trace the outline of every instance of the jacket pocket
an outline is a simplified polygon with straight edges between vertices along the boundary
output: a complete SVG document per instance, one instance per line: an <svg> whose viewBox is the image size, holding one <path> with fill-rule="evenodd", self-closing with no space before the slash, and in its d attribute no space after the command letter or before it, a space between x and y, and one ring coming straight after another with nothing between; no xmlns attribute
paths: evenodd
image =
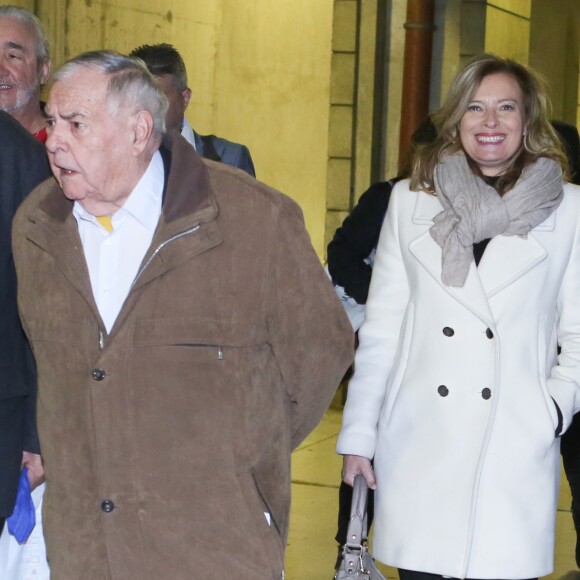
<svg viewBox="0 0 580 580"><path fill-rule="evenodd" d="M261 451L263 438L274 437L285 420L285 396L282 383L277 378L276 360L268 343L252 343L252 330L231 322L215 322L191 318L176 322L168 320L137 321L133 328L133 333L127 365L127 391L135 401L133 408L135 420L149 433L141 439L149 441L140 452L146 454L155 453L155 440L164 441L168 451L167 458L178 451L173 433L177 431L190 434L183 445L193 457L197 467L210 465L212 461L229 460L233 455L238 465L250 464ZM215 448L210 453L197 451L207 445L210 440ZM155 425L155 438L151 439L152 425ZM155 401L155 405L148 405L146 401Z"/></svg>
<svg viewBox="0 0 580 580"><path fill-rule="evenodd" d="M407 370L407 366L413 335L415 305L410 301L401 328L399 343L397 349L390 374L387 380L387 386L379 423L386 425L393 409Z"/></svg>
<svg viewBox="0 0 580 580"><path fill-rule="evenodd" d="M259 498L260 501L263 506L265 517L269 526L276 531L279 537L281 538L281 533L280 528L278 524L276 516L273 511L261 489L255 474L252 471L252 478L256 494Z"/></svg>
<svg viewBox="0 0 580 580"><path fill-rule="evenodd" d="M552 400L554 405L556 409L558 421L557 426L555 430L555 437L560 437L562 433L563 425L563 415L561 410L559 406L552 396Z"/></svg>
<svg viewBox="0 0 580 580"><path fill-rule="evenodd" d="M547 382L549 370L547 367L547 346L545 334L545 325L546 321L544 316L540 316L538 323L538 349L537 353L538 365L538 375L547 409L553 430L554 437L560 437L563 426L563 417L562 412L556 401L550 394L547 387Z"/></svg>
<svg viewBox="0 0 580 580"><path fill-rule="evenodd" d="M241 489L246 501L250 515L265 545L269 544L274 552L279 557L280 567L282 570L284 549L279 528L275 516L272 511L260 489L254 474L250 473L242 473L239 477Z"/></svg>
<svg viewBox="0 0 580 580"><path fill-rule="evenodd" d="M178 319L140 320L135 323L133 333L133 344L137 347L166 346L185 346L205 348L227 345L233 347L242 347L256 345L261 341L251 339L251 333L248 329L236 324L229 320L222 320L197 318L193 319Z"/></svg>

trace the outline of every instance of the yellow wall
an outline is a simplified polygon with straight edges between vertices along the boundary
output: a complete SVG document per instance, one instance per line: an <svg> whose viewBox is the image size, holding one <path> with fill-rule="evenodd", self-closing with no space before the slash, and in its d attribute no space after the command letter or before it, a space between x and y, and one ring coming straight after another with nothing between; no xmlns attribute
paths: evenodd
<svg viewBox="0 0 580 580"><path fill-rule="evenodd" d="M218 39L215 74L215 103L213 124L201 127L249 144L254 157L258 178L292 196L303 208L308 229L319 256L323 255L326 201L326 169L327 165L332 21L333 0L224 0Z"/></svg>
<svg viewBox="0 0 580 580"><path fill-rule="evenodd" d="M331 64L333 44L333 10L349 19L355 19L357 0L167 0L161 4L158 0L13 0L30 9L34 7L48 31L56 64L84 50L110 48L126 52L143 43L172 42L184 56L194 94L187 114L193 126L202 133L214 133L248 145L254 158L259 179L292 196L302 206L313 243L321 258L324 254L325 207L328 187L331 208L338 193L351 199L350 178L344 191L335 188L336 174L347 174L355 166L354 194L358 196L368 183L373 83L373 61L375 0L362 2L358 78L354 81L354 58L340 50L334 52L335 68L353 70L337 101L337 86L331 96ZM445 0L440 91L443 96L463 57L488 50L532 64L547 75L553 86L556 116L573 122L577 103L578 39L572 34L562 35L562 14L573 28L572 6L578 11L579 0L497 0L482 2L467 0ZM406 10L406 0L391 2L389 45L385 175L395 175L397 167ZM352 100L353 82L358 82L358 115L354 124L351 110L336 106L331 118L329 102L343 103L344 92ZM340 167L338 172L327 171L329 153ZM540 3L553 14L553 22L541 17ZM534 13L542 32L530 35ZM342 129L356 127L355 140ZM350 159L352 143L357 144L353 166ZM570 39L574 39L575 58L570 58ZM553 9L555 5L569 7L567 11ZM341 23L349 30L350 21Z"/></svg>
<svg viewBox="0 0 580 580"><path fill-rule="evenodd" d="M323 256L328 137L331 45L333 0L156 0L73 1L61 0L36 0L37 13L47 28L57 65L82 51L105 48L126 52L143 43L169 42L175 45L185 59L193 95L187 115L195 129L203 133L213 133L249 145L259 179L291 196L302 206L307 226L318 254Z"/></svg>
<svg viewBox="0 0 580 580"><path fill-rule="evenodd" d="M534 0L532 7L532 17L529 64L542 73L549 85L553 109L552 118L575 124L577 120L579 47L580 43L578 25L580 14L580 8L577 0Z"/></svg>
<svg viewBox="0 0 580 580"><path fill-rule="evenodd" d="M493 3L489 1L486 16L485 51L495 53L505 57L512 58L524 64L528 63L530 32L531 0L495 0Z"/></svg>

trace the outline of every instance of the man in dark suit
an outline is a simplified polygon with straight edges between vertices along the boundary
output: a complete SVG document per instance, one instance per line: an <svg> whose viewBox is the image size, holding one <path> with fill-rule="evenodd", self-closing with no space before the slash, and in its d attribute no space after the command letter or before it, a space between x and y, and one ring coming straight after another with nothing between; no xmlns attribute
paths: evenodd
<svg viewBox="0 0 580 580"><path fill-rule="evenodd" d="M22 464L28 466L32 488L38 485L43 477L35 424L36 375L31 352L19 321L16 298L16 280L11 247L11 233L12 219L21 201L34 187L51 175L44 146L35 139L16 121L8 114L0 111L0 132L3 144L0 148L0 532L4 525L5 518L11 514L14 506L19 475Z"/></svg>
<svg viewBox="0 0 580 580"><path fill-rule="evenodd" d="M184 62L178 51L170 44L163 43L155 45L142 45L131 52L130 56L139 58L144 61L148 69L154 76L158 84L168 98L169 106L165 121L167 131L176 130L196 149L197 153L206 158L222 162L241 169L255 177L255 170L249 150L245 145L235 143L214 135L200 135L190 126L184 115L191 97L191 90L187 85L187 74Z"/></svg>

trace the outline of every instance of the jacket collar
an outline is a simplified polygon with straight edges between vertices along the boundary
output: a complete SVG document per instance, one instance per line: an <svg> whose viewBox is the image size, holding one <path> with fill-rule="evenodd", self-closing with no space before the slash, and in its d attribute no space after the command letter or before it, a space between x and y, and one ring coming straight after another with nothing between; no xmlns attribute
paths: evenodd
<svg viewBox="0 0 580 580"><path fill-rule="evenodd" d="M411 253L445 291L488 325L493 328L493 318L489 304L489 298L506 288L547 258L547 252L532 231L526 238L516 236L498 236L491 240L478 267L472 262L465 285L461 288L447 287L441 281L441 248L432 238L428 230L408 244ZM418 193L412 219L414 224L429 226L433 224L433 218L443 209L436 196ZM554 230L557 212L553 212L547 220L535 228L534 232Z"/></svg>
<svg viewBox="0 0 580 580"><path fill-rule="evenodd" d="M209 172L203 160L182 136L175 132L165 137L160 150L165 165L166 185L164 193L162 214L150 247L144 258L140 271L133 287L138 288L160 275L201 253L221 243L222 237L216 221L220 212L210 184Z"/></svg>
<svg viewBox="0 0 580 580"><path fill-rule="evenodd" d="M175 133L165 138L160 149L165 168L166 182L161 216L150 247L143 260L139 276L132 289L115 324L116 329L132 303L133 291L189 259L220 244L222 236L217 224L219 209L211 188L209 175L206 165L189 144L179 134ZM37 205L32 207L27 216L29 225L27 233L28 239L49 253L70 283L83 295L98 318L98 311L93 296L89 275L75 218L72 213L73 202L66 198L57 183L53 181Z"/></svg>
<svg viewBox="0 0 580 580"><path fill-rule="evenodd" d="M209 180L209 174L201 158L185 140L177 133L173 132L165 137L159 150L162 156L165 172L165 187L163 199L162 220L165 224L170 224L185 216L190 217L197 216L202 222L217 217L217 206L213 200ZM43 212L54 222L63 224L72 213L73 202L65 197L56 184L40 202L38 207Z"/></svg>

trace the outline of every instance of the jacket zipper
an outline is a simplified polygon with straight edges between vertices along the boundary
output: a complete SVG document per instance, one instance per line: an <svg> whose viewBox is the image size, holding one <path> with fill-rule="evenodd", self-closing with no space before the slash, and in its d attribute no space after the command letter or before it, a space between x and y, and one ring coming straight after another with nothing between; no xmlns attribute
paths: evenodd
<svg viewBox="0 0 580 580"><path fill-rule="evenodd" d="M131 285L130 290L132 289L145 270L162 248L179 238L197 231L201 227L199 224L190 229L175 235L161 243L155 250L147 261L138 272ZM99 330L99 335L98 342L100 351L104 349L104 336L102 330ZM219 346L218 357L219 360L223 360L223 349Z"/></svg>
<svg viewBox="0 0 580 580"><path fill-rule="evenodd" d="M201 348L216 348L218 352L217 355L218 360L224 360L224 350L222 346L216 344L204 343L182 343L177 345L180 346L192 347Z"/></svg>
<svg viewBox="0 0 580 580"><path fill-rule="evenodd" d="M186 235L193 233L198 230L202 226L198 225L190 229L175 235L167 240L163 242L158 246L150 257L145 264L144 264L135 277L132 283L131 288L135 285L145 270L159 252L163 248L170 243Z"/></svg>

